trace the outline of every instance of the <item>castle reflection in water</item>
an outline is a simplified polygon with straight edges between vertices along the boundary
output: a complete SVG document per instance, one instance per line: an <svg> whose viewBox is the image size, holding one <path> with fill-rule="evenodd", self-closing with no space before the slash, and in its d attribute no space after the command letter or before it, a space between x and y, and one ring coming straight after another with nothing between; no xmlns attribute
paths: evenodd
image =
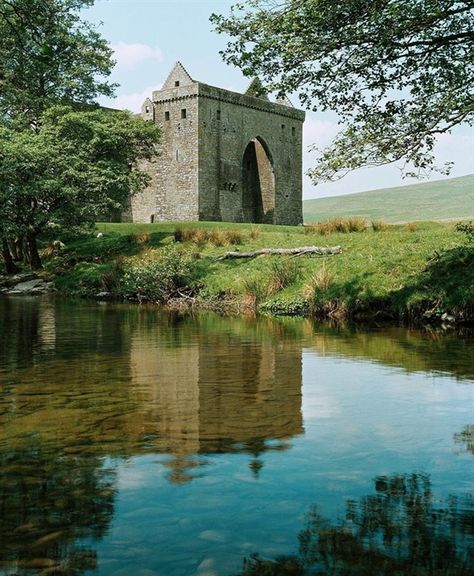
<svg viewBox="0 0 474 576"><path fill-rule="evenodd" d="M18 347L12 342L8 357L14 380L1 396L2 414L11 414L14 405L15 419L0 416L1 436L12 445L33 434L68 454L92 451L97 455L134 455L146 452L167 453L173 458L165 463L170 467L169 480L180 482L190 479L185 470L194 463L189 458L196 454L240 451L249 453L251 469L256 473L261 465L257 457L264 451L285 449L285 441L303 432L301 405L302 368L301 347L286 339L278 340L271 323L255 332L245 320L211 317L202 317L202 324L193 320L191 330L186 318L178 315L160 316L160 321L150 322L150 314L142 316L138 313L108 314L106 309L90 318L84 309L71 315L71 306L38 305L32 300L27 313L20 312L24 329L19 331ZM26 344L21 333L33 339ZM24 353L26 347L29 351L28 362Z"/></svg>

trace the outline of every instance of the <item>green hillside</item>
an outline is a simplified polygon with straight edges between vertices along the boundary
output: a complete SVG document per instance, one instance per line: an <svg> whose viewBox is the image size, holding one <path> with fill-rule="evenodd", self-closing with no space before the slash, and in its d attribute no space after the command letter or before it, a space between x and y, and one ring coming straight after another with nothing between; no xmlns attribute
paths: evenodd
<svg viewBox="0 0 474 576"><path fill-rule="evenodd" d="M349 217L356 216L366 218L371 221L380 220L390 223L431 220L467 219L474 218L474 174L466 176L443 180L399 187L381 189L339 196L308 200L304 201L303 206L305 223L317 222L339 217Z"/></svg>

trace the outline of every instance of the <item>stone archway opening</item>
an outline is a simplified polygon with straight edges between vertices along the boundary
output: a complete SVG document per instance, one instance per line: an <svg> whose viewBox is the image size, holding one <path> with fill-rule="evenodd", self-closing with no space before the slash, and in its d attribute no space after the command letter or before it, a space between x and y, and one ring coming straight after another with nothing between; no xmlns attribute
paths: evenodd
<svg viewBox="0 0 474 576"><path fill-rule="evenodd" d="M251 140L248 144L243 155L242 174L242 205L244 222L267 223L274 223L275 196L275 179L272 159L267 146L262 139L258 137Z"/></svg>

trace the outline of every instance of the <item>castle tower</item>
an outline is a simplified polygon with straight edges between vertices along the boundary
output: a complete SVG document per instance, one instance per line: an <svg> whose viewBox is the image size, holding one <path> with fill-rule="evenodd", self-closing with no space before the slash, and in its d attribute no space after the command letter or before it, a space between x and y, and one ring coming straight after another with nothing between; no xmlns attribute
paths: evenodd
<svg viewBox="0 0 474 576"><path fill-rule="evenodd" d="M245 94L236 93L193 80L178 61L160 90L153 92L152 98L145 101L141 111L143 119L155 122L163 132L156 158L146 166L152 179L146 191L133 196L129 218L135 222L184 221L196 220L269 223L295 225L302 223L302 129L305 113L292 107L287 98L283 97L272 103L262 91L258 79L253 80Z"/></svg>

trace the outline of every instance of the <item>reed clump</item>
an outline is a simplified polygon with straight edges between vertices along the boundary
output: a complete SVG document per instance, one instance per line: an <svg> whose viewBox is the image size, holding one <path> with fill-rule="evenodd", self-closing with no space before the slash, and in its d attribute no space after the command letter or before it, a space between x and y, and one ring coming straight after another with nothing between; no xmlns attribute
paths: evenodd
<svg viewBox="0 0 474 576"><path fill-rule="evenodd" d="M187 242L202 246L206 244L210 244L215 246L236 245L242 244L242 234L238 231L229 229L225 230L207 230L203 228L187 228L177 227L174 232L174 238L175 242L183 243Z"/></svg>
<svg viewBox="0 0 474 576"><path fill-rule="evenodd" d="M375 220L377 221L371 221L371 226L373 231L376 232L384 231L388 229L389 225L386 223L380 220Z"/></svg>
<svg viewBox="0 0 474 576"><path fill-rule="evenodd" d="M242 282L243 288L243 302L244 308L253 312L257 311L259 304L267 297L269 289L268 282L267 280L260 276L252 276L243 278Z"/></svg>
<svg viewBox="0 0 474 576"><path fill-rule="evenodd" d="M140 245L146 244L150 242L150 237L149 233L144 233L132 232L129 237L129 240L131 244Z"/></svg>
<svg viewBox="0 0 474 576"><path fill-rule="evenodd" d="M364 232L368 227L367 219L356 217L352 217L350 218L337 218L327 221L320 222L309 225L305 227L305 232L308 234L328 235L337 232L343 233Z"/></svg>
<svg viewBox="0 0 474 576"><path fill-rule="evenodd" d="M300 268L294 259L290 258L280 258L282 259L272 260L268 288L268 293L273 294L280 291L296 282L300 275Z"/></svg>
<svg viewBox="0 0 474 576"><path fill-rule="evenodd" d="M335 274L323 264L323 266L314 272L310 277L305 286L305 296L309 302L313 302L321 295L327 292L335 280Z"/></svg>

